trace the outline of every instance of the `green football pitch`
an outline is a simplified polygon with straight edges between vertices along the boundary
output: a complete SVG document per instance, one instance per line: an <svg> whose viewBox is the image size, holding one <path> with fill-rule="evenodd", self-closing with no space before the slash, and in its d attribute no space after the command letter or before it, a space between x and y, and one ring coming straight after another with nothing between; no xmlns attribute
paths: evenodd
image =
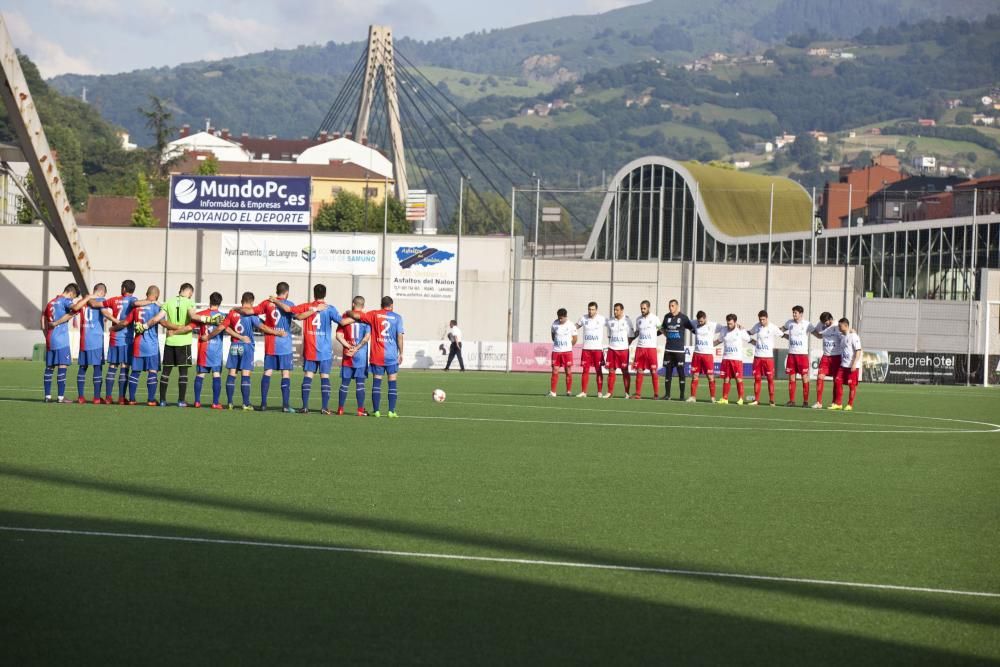
<svg viewBox="0 0 1000 667"><path fill-rule="evenodd" d="M403 372L398 420L163 408L43 404L38 363L0 362L0 654L5 664L318 664L916 664L980 664L1000 661L1000 395L989 388L861 386L855 412L615 400L547 398L548 376ZM449 393L444 405L430 400L436 386ZM75 398L75 367L67 395Z"/></svg>

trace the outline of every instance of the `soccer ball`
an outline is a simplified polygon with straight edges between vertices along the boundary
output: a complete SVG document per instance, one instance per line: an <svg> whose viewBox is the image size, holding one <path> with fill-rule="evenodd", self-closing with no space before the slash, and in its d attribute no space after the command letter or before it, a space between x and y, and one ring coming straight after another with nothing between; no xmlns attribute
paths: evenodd
<svg viewBox="0 0 1000 667"><path fill-rule="evenodd" d="M441 389L435 389L432 394L432 398L435 402L439 403L443 403L446 399L446 393Z"/></svg>

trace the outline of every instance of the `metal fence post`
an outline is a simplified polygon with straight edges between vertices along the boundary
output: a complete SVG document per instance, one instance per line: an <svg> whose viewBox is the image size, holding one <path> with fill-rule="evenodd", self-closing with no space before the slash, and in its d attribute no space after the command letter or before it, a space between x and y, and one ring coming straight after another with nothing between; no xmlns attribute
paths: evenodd
<svg viewBox="0 0 1000 667"><path fill-rule="evenodd" d="M532 258L531 308L529 322L530 322L529 337L530 342L534 342L534 336L536 284L537 258L540 215L540 179L536 180L536 205L534 227L534 240Z"/></svg>
<svg viewBox="0 0 1000 667"><path fill-rule="evenodd" d="M846 248L846 256L844 266L842 316L846 317L847 313L848 273L849 273L851 253L851 228L853 209L853 184L849 184L848 211L846 219L847 223Z"/></svg>
<svg viewBox="0 0 1000 667"><path fill-rule="evenodd" d="M515 260L515 229L516 207L516 187L512 187L511 202L511 214L509 244L509 269L510 273L509 278L508 310L507 325L507 353L506 370L509 374L512 369L513 317L515 268L514 266Z"/></svg>
<svg viewBox="0 0 1000 667"><path fill-rule="evenodd" d="M240 257L241 237L241 230L237 228L236 262L235 277L235 290L233 303L240 304L239 285Z"/></svg>
<svg viewBox="0 0 1000 667"><path fill-rule="evenodd" d="M774 185L772 182L770 190L769 219L768 239L767 248L767 257L765 273L765 283L764 310L768 310L769 300L769 291L772 255L773 224L774 210Z"/></svg>
<svg viewBox="0 0 1000 667"><path fill-rule="evenodd" d="M170 224L168 219L165 230L165 241L163 267L163 284L164 296L168 287L168 272L169 250L169 238Z"/></svg>
<svg viewBox="0 0 1000 667"><path fill-rule="evenodd" d="M462 233L464 210L464 195L465 181L464 176L460 176L460 180L459 201L456 248L456 280L455 291L454 312L453 319L459 322L459 298L460 280L461 258L461 249Z"/></svg>
<svg viewBox="0 0 1000 667"><path fill-rule="evenodd" d="M972 340L974 329L973 325L974 315L974 290L973 286L976 281L976 257L978 241L977 216L978 201L977 200L978 190L973 188L972 227L973 236L972 247L971 269L967 274L967 286L969 306L969 321L968 344L966 366L966 387L971 385L971 355L973 347ZM983 362L983 370L984 376L988 365L988 353Z"/></svg>

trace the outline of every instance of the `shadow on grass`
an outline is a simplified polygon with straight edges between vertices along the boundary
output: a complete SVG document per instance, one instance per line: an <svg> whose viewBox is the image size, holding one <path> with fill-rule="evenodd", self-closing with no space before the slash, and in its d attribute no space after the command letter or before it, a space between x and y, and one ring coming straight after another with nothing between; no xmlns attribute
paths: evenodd
<svg viewBox="0 0 1000 667"><path fill-rule="evenodd" d="M438 566L377 556L65 535L0 533L0 576L5 582L0 611L6 636L4 654L10 664L95 663L461 664L648 664L652 663L771 664L972 664L983 661L951 652L694 608L482 573L482 564ZM145 534L181 534L192 537L255 539L251 537L173 526L0 511L1 524Z"/></svg>
<svg viewBox="0 0 1000 667"><path fill-rule="evenodd" d="M0 476L137 498L177 503L335 528L361 529L390 536L433 541L440 544L432 549L449 553L501 556L704 572L712 568L693 562L655 560L605 551L577 549L528 539L511 539L393 519L348 515L331 510L318 511L208 494L85 478L0 463ZM959 596L929 595L913 592L880 590L789 582L724 578L710 578L713 584L744 589L774 591L806 598L852 605L862 608L889 610L988 625L1000 625L1000 608L984 609ZM164 527L157 527L153 533L189 536L189 532L166 533ZM706 579L697 575L676 574L672 576ZM783 573L753 572L757 574L781 576ZM73 526L55 526L79 528L81 520L74 520ZM392 542L387 540L379 548L391 548ZM335 546L354 546L338 542ZM656 577L650 573L643 576Z"/></svg>

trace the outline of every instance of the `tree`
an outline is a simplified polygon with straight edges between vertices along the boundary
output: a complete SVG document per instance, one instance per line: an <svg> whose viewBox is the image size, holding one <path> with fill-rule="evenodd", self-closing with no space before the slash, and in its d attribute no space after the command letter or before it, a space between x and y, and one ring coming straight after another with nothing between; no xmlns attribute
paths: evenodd
<svg viewBox="0 0 1000 667"><path fill-rule="evenodd" d="M371 201L367 202L360 196L348 191L341 191L333 202L324 203L320 208L314 220L314 228L318 231L382 233L386 214L385 206L388 205L388 232L393 233L405 233L410 231L410 226L406 219L405 206L393 196L389 197L388 202L380 201Z"/></svg>
<svg viewBox="0 0 1000 667"><path fill-rule="evenodd" d="M511 212L509 203L501 196L492 192L479 193L470 187L466 191L464 199L463 228L463 234L476 235L502 234L509 233ZM452 219L453 228L457 230L458 214L456 209Z"/></svg>
<svg viewBox="0 0 1000 667"><path fill-rule="evenodd" d="M17 222L20 224L33 224L38 217L34 207L27 197L20 195L17 213ZM25 181L24 185L30 196L31 200L40 205L39 194L35 186L33 174L29 172Z"/></svg>
<svg viewBox="0 0 1000 667"><path fill-rule="evenodd" d="M972 112L963 110L956 113L955 120L956 125L968 125L972 124Z"/></svg>
<svg viewBox="0 0 1000 667"><path fill-rule="evenodd" d="M149 95L149 109L139 107L138 111L145 119L145 126L152 132L154 143L150 150L150 159L151 173L160 178L165 178L167 165L163 161L163 155L172 135L176 129L170 124L174 114L168 109L160 98L154 95Z"/></svg>
<svg viewBox="0 0 1000 667"><path fill-rule="evenodd" d="M136 208L132 215L132 225L138 227L153 227L157 226L157 221L153 214L150 197L150 190L148 182L144 174L140 172L137 176L136 181L136 188L135 195L137 202Z"/></svg>
<svg viewBox="0 0 1000 667"><path fill-rule="evenodd" d="M196 173L203 176L215 175L218 174L219 163L214 154L209 154L204 160L199 163Z"/></svg>

